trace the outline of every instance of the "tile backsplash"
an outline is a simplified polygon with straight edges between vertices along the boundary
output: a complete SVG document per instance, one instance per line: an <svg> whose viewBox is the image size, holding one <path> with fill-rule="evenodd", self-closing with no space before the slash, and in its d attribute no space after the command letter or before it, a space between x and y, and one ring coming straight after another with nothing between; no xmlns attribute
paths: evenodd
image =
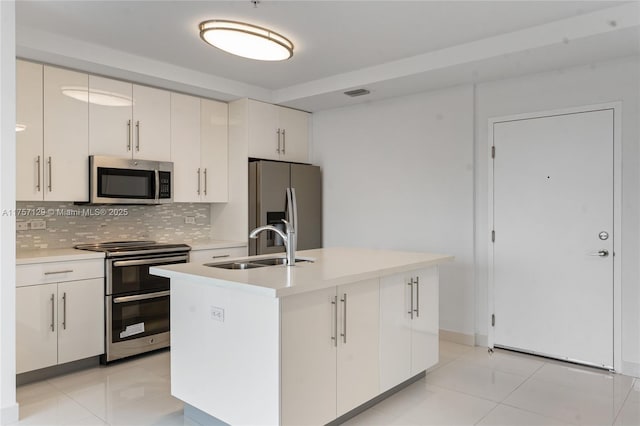
<svg viewBox="0 0 640 426"><path fill-rule="evenodd" d="M193 243L207 241L210 237L211 230L210 204L178 203L159 205L104 206L84 205L60 202L17 202L16 217L16 228L25 227L29 229L16 231L16 249L23 250L45 248L69 248L76 244L104 241L114 241L147 239L163 242ZM31 229L38 226L37 221L45 221L46 229ZM194 224L187 224L185 218L193 218Z"/></svg>

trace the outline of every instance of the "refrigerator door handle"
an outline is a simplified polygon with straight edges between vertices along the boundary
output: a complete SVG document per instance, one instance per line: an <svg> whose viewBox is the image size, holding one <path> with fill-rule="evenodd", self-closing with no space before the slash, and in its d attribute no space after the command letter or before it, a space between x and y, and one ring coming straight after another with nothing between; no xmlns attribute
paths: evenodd
<svg viewBox="0 0 640 426"><path fill-rule="evenodd" d="M287 188L286 192L287 202L287 208L288 218L291 225L292 225L295 232L297 236L299 230L298 227L297 204L297 201L295 192L295 188Z"/></svg>

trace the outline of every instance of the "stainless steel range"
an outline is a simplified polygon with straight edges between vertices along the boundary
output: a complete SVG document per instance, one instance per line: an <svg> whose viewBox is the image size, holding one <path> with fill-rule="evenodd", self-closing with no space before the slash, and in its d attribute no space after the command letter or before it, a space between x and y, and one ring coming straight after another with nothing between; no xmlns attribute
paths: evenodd
<svg viewBox="0 0 640 426"><path fill-rule="evenodd" d="M106 352L101 359L103 363L170 346L170 321L169 317L170 289L170 282L168 278L156 276L149 273L149 267L188 262L191 247L185 244L164 244L151 241L126 241L76 245L76 249L105 252L106 256L105 263L105 310Z"/></svg>

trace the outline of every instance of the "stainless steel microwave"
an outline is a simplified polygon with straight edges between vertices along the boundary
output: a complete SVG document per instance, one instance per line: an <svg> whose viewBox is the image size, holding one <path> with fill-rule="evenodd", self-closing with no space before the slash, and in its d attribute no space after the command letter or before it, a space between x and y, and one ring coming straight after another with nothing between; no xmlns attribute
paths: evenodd
<svg viewBox="0 0 640 426"><path fill-rule="evenodd" d="M144 160L129 159L103 156L89 156L89 169L90 173L89 180L90 187L89 194L89 202L96 204L156 204L171 203L173 199L173 163Z"/></svg>

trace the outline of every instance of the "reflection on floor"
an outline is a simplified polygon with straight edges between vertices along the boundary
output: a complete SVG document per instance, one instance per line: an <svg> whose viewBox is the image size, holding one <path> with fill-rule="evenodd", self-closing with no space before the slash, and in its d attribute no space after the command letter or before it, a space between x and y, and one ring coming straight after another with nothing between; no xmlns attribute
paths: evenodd
<svg viewBox="0 0 640 426"><path fill-rule="evenodd" d="M440 362L422 379L349 421L347 425L550 425L640 425L640 380L540 358L498 350L490 356L485 348L475 348L441 341ZM182 403L170 395L169 351L164 351L106 367L98 367L19 387L17 393L20 410L20 425L191 425L195 423L183 418Z"/></svg>

